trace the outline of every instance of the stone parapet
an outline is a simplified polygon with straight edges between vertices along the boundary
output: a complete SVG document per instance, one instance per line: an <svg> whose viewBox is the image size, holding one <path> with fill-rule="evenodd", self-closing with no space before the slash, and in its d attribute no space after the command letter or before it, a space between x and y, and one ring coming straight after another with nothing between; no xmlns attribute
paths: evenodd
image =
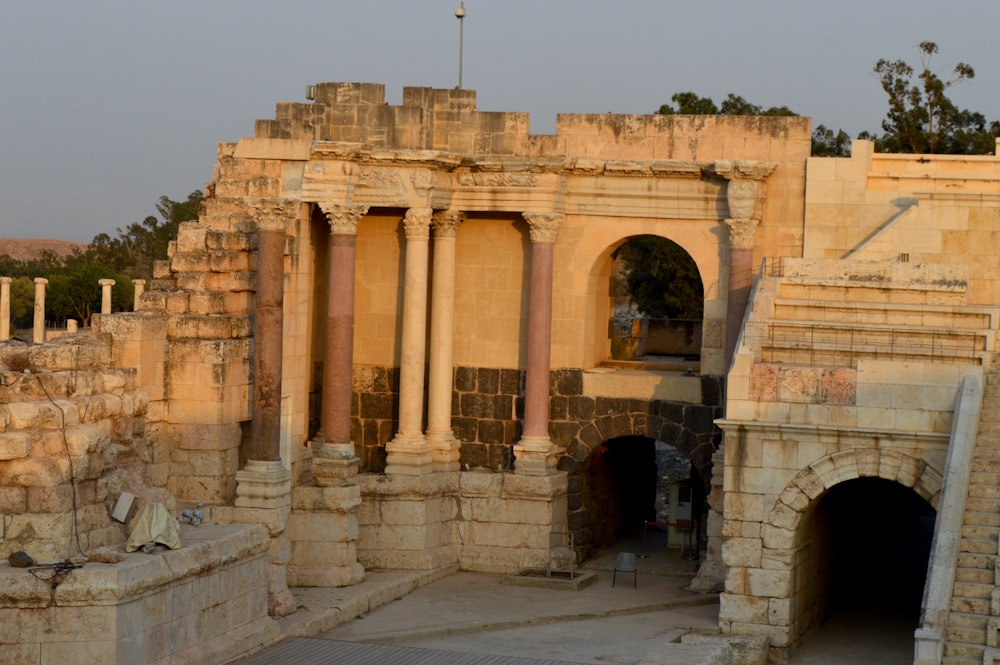
<svg viewBox="0 0 1000 665"><path fill-rule="evenodd" d="M0 568L0 584L5 590L0 612L0 622L11 629L3 641L8 662L50 665L83 665L95 662L126 665L158 664L167 659L176 663L221 663L278 638L278 624L267 616L267 534L260 526L203 524L199 527L181 526L182 548L154 553L122 553L119 564L88 563L65 574L54 588L23 569Z"/></svg>

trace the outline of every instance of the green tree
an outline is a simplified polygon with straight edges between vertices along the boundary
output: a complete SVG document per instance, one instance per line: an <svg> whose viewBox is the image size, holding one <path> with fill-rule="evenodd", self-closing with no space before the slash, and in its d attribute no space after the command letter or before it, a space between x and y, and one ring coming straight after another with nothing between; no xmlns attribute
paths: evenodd
<svg viewBox="0 0 1000 665"><path fill-rule="evenodd" d="M836 133L831 129L821 124L814 129L812 136L812 142L811 155L816 156L849 157L851 150L851 141L850 137L844 130L840 129Z"/></svg>
<svg viewBox="0 0 1000 665"><path fill-rule="evenodd" d="M625 267L628 292L632 300L644 315L654 318L667 318L700 321L703 317L704 290L697 266L687 252L677 244L667 239L655 236L640 236L631 239L619 248L617 257L621 259Z"/></svg>
<svg viewBox="0 0 1000 665"><path fill-rule="evenodd" d="M947 96L948 89L957 83L973 79L975 75L973 67L960 62L946 80L930 69L933 56L939 52L935 42L925 41L920 43L921 63L919 73L903 60L879 59L873 67L888 98L888 112L881 125L884 134L875 138L876 151L885 152L948 154L989 154L995 150L995 138L1000 135L1000 123L995 121L988 123L982 114L958 108Z"/></svg>

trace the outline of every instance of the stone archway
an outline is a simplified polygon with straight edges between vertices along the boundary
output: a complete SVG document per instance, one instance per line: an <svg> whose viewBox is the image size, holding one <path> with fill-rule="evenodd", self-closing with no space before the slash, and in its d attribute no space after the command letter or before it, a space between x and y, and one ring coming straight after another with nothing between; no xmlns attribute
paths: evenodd
<svg viewBox="0 0 1000 665"><path fill-rule="evenodd" d="M723 559L729 568L727 592L723 594L720 609L720 621L723 625L734 622L756 624L771 637L772 646L783 649L795 646L803 635L822 620L821 584L812 557L823 548L821 529L814 533L811 517L821 498L832 488L848 481L865 478L877 478L893 482L910 489L936 510L942 486L942 472L928 462L905 451L881 448L857 448L837 452L815 461L799 472L783 489L760 525L759 556L741 550L753 547L750 539L734 539L731 546L723 545ZM751 558L760 562L759 566L746 565ZM726 523L734 519L727 515Z"/></svg>

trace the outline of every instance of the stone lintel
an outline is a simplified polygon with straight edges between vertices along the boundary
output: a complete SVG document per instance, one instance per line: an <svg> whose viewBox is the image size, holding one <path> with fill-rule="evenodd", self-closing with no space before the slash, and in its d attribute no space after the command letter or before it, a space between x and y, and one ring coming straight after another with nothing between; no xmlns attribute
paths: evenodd
<svg viewBox="0 0 1000 665"><path fill-rule="evenodd" d="M868 444L875 439L882 441L881 447L886 447L886 439L891 440L894 447L918 447L930 444L949 445L950 433L944 433L845 427L779 422L747 421L718 419L713 422L728 436L737 437L741 431L758 434L768 440L780 440L788 435L790 441L802 441L805 434L812 434L812 441L842 445L846 442Z"/></svg>

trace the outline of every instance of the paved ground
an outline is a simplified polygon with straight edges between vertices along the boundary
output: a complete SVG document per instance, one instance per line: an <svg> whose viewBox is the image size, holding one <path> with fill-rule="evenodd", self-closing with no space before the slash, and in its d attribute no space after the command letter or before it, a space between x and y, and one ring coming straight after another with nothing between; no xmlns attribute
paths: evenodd
<svg viewBox="0 0 1000 665"><path fill-rule="evenodd" d="M437 665L534 665L562 663L597 665L633 665L658 648L688 632L716 632L718 609L717 596L684 591L697 564L683 558L677 550L664 550L654 534L647 546L648 557L639 559L638 588L632 589L632 576L619 573L615 588L610 585L617 548L586 563L584 568L597 571L598 581L581 591L540 589L501 584L501 575L452 571L418 572L370 572L362 584L343 589L296 589L300 610L280 621L285 642L239 661L239 665L319 664L376 665L427 663ZM912 628L891 624L882 617L838 616L794 654L789 665L833 665L867 663L894 665L912 662ZM620 544L619 548L643 552L641 541Z"/></svg>

